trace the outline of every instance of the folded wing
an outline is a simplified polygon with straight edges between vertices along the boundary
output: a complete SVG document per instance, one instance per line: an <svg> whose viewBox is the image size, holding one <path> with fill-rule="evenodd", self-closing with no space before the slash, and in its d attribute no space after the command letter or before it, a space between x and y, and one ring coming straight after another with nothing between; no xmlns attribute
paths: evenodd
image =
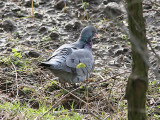
<svg viewBox="0 0 160 120"><path fill-rule="evenodd" d="M66 65L71 68L76 69L76 73L77 75L83 77L80 79L85 79L81 81L84 81L85 80L89 77L91 70L92 72L94 61L92 53L92 51L87 49L79 49L74 51L66 58ZM84 68L79 68L75 67L80 63L82 63L86 65L86 67Z"/></svg>

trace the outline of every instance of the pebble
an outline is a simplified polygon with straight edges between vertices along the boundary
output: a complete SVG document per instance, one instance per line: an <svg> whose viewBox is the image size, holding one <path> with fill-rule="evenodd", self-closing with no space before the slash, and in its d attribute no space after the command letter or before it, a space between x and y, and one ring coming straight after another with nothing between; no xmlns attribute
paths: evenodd
<svg viewBox="0 0 160 120"><path fill-rule="evenodd" d="M103 12L106 18L111 18L116 17L122 14L123 13L119 5L120 4L118 4L115 2L111 2L107 4L107 6L106 4L104 9Z"/></svg>
<svg viewBox="0 0 160 120"><path fill-rule="evenodd" d="M76 30L81 28L82 24L82 23L78 21L73 21L75 22L71 21L65 25L65 29L68 31L76 29Z"/></svg>
<svg viewBox="0 0 160 120"><path fill-rule="evenodd" d="M47 32L48 29L46 27L42 26L43 27L40 27L38 32L42 34Z"/></svg>
<svg viewBox="0 0 160 120"><path fill-rule="evenodd" d="M1 0L0 3L0 8L3 8L5 5Z"/></svg>
<svg viewBox="0 0 160 120"><path fill-rule="evenodd" d="M82 25L80 21L75 21L73 25L73 29L80 29Z"/></svg>
<svg viewBox="0 0 160 120"><path fill-rule="evenodd" d="M59 38L59 34L56 32L51 32L50 35L49 35L52 40L57 40Z"/></svg>
<svg viewBox="0 0 160 120"><path fill-rule="evenodd" d="M147 9L152 9L152 5L151 5L147 4L149 5L144 5L144 7L142 8Z"/></svg>
<svg viewBox="0 0 160 120"><path fill-rule="evenodd" d="M110 2L108 0L104 0L103 3L105 5L106 5Z"/></svg>
<svg viewBox="0 0 160 120"><path fill-rule="evenodd" d="M155 49L160 50L160 46L158 44L157 46L156 44Z"/></svg>
<svg viewBox="0 0 160 120"><path fill-rule="evenodd" d="M15 23L11 20L8 19L6 20L2 23L2 27L5 31L10 32L14 31L16 28Z"/></svg>
<svg viewBox="0 0 160 120"><path fill-rule="evenodd" d="M123 50L124 49L119 49L115 51L114 54L116 56L118 56L124 53Z"/></svg>
<svg viewBox="0 0 160 120"><path fill-rule="evenodd" d="M64 0L58 0L60 1L56 2L54 7L59 10L62 10L64 7L66 3Z"/></svg>
<svg viewBox="0 0 160 120"><path fill-rule="evenodd" d="M68 30L68 31L72 29L73 25L70 21L69 24L68 22L65 26L65 29Z"/></svg>
<svg viewBox="0 0 160 120"><path fill-rule="evenodd" d="M34 15L35 15L35 18L42 19L43 17L43 15L39 13L36 12Z"/></svg>
<svg viewBox="0 0 160 120"><path fill-rule="evenodd" d="M38 58L40 55L41 54L35 51L28 51L24 53L27 57L31 57Z"/></svg>

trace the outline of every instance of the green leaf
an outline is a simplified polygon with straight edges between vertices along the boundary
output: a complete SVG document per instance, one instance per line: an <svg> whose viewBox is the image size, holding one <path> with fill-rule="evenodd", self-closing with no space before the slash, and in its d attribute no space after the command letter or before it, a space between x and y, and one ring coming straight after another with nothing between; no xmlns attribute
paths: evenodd
<svg viewBox="0 0 160 120"><path fill-rule="evenodd" d="M12 48L12 52L16 52L17 50L14 48Z"/></svg>
<svg viewBox="0 0 160 120"><path fill-rule="evenodd" d="M120 76L116 76L116 78L120 78Z"/></svg>
<svg viewBox="0 0 160 120"><path fill-rule="evenodd" d="M51 84L53 85L58 83L57 82L56 80L55 80L53 80Z"/></svg>
<svg viewBox="0 0 160 120"><path fill-rule="evenodd" d="M155 40L151 41L151 43L157 43L157 41L153 41Z"/></svg>
<svg viewBox="0 0 160 120"><path fill-rule="evenodd" d="M123 34L121 36L122 41L123 40L127 40L127 35Z"/></svg>
<svg viewBox="0 0 160 120"><path fill-rule="evenodd" d="M84 87L81 85L80 88L81 89Z"/></svg>
<svg viewBox="0 0 160 120"><path fill-rule="evenodd" d="M79 63L76 67L77 68L85 68L87 66L83 63Z"/></svg>

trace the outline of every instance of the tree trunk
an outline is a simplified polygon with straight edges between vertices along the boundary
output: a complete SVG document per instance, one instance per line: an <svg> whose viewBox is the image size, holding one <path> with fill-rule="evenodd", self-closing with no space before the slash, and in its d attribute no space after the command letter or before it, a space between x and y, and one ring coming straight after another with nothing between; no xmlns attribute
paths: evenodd
<svg viewBox="0 0 160 120"><path fill-rule="evenodd" d="M130 40L131 44L132 52L132 72L129 77L128 80L126 91L126 96L128 103L128 120L145 120L146 118L146 111L145 107L146 99L146 93L148 86L148 58L147 43L145 26L143 17L142 0L127 0L128 21L129 25Z"/></svg>

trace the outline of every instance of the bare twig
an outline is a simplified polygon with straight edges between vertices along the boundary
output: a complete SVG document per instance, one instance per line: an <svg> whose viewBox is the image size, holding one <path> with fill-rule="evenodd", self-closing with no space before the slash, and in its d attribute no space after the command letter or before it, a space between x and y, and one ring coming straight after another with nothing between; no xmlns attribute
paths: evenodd
<svg viewBox="0 0 160 120"><path fill-rule="evenodd" d="M113 84L110 90L108 97L108 101L109 101L111 94L111 92L115 84L115 80L114 78Z"/></svg>
<svg viewBox="0 0 160 120"><path fill-rule="evenodd" d="M160 56L156 53L151 44L149 40L148 39L148 44L151 49L151 50L155 55L158 59L160 62Z"/></svg>
<svg viewBox="0 0 160 120"><path fill-rule="evenodd" d="M101 74L97 74L102 78L100 79L105 80L102 76Z"/></svg>
<svg viewBox="0 0 160 120"><path fill-rule="evenodd" d="M151 113L151 111L156 105L156 104L160 103L160 100L157 100L151 107L148 112Z"/></svg>
<svg viewBox="0 0 160 120"><path fill-rule="evenodd" d="M13 63L12 61L11 63L15 71L16 78L15 78L17 90L16 99L17 100L19 95L18 84L17 74L17 70L14 64Z"/></svg>
<svg viewBox="0 0 160 120"><path fill-rule="evenodd" d="M34 9L34 4L33 0L32 1L32 17L34 20L34 10L33 7Z"/></svg>
<svg viewBox="0 0 160 120"><path fill-rule="evenodd" d="M153 0L150 0L151 3L157 5L159 8L160 6L160 4L157 3L152 1Z"/></svg>

